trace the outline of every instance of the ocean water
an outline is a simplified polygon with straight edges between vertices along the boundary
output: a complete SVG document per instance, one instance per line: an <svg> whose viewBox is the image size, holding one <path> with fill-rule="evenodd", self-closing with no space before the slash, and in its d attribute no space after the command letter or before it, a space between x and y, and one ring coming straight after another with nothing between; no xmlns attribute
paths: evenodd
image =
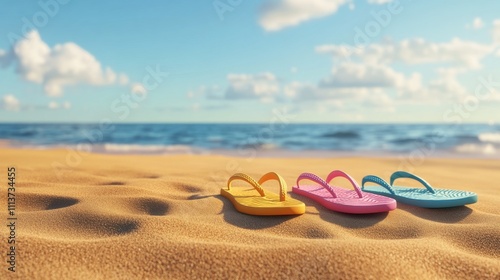
<svg viewBox="0 0 500 280"><path fill-rule="evenodd" d="M435 155L474 157L500 157L500 125L472 124L296 124L123 124L104 125L94 124L0 124L0 139L11 145L19 147L51 148L55 147L76 148L94 152L116 153L241 153L248 150L261 151L261 154L299 153L334 154L353 154L357 155L374 154L405 154L417 151L430 156Z"/></svg>

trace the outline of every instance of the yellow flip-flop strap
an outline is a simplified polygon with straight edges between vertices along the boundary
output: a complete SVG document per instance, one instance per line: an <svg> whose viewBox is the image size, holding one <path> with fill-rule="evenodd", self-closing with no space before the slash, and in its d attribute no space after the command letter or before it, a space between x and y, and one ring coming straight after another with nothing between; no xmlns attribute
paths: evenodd
<svg viewBox="0 0 500 280"><path fill-rule="evenodd" d="M265 196L264 190L262 188L259 183L257 183L254 179L247 175L243 173L237 173L233 175L228 179L227 186L228 190L230 190L231 185L232 181L237 180L242 180L249 183L251 185L258 191L261 196Z"/></svg>
<svg viewBox="0 0 500 280"><path fill-rule="evenodd" d="M261 177L258 182L259 184L263 184L265 182L269 180L277 180L279 184L280 188L280 201L285 201L286 197L287 187L287 185L285 181L281 176L274 172L269 172Z"/></svg>

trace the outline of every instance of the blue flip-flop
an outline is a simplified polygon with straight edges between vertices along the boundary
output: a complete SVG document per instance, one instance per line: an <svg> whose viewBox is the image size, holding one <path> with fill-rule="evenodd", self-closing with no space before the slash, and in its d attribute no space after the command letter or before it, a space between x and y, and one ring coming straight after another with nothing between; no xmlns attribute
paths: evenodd
<svg viewBox="0 0 500 280"><path fill-rule="evenodd" d="M362 181L362 189L363 191L386 196L393 198L398 202L425 208L443 208L461 206L476 203L478 199L476 193L467 191L440 189L433 188L431 185L421 178L413 174L403 171L395 171L390 178L390 185L385 181L377 176L371 175L365 176ZM421 188L413 188L393 185L394 181L399 178L408 178L416 180L425 186L425 189ZM380 186L365 186L368 181L376 184Z"/></svg>

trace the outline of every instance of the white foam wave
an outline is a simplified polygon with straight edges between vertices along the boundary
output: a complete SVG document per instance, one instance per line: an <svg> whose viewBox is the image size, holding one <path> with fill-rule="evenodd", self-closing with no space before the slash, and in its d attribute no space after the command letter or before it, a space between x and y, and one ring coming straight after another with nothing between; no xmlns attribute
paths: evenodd
<svg viewBox="0 0 500 280"><path fill-rule="evenodd" d="M498 151L493 144L485 144L481 145L473 144L464 144L456 147L455 146L455 151L461 153L474 154L489 155L493 155L497 154Z"/></svg>
<svg viewBox="0 0 500 280"><path fill-rule="evenodd" d="M184 145L167 145L169 146L161 145L146 145L124 144L104 144L103 147L105 152L114 153L192 153L193 151L192 147Z"/></svg>
<svg viewBox="0 0 500 280"><path fill-rule="evenodd" d="M274 150L280 147L279 146L279 145L271 143L264 143L259 146L260 149L265 150Z"/></svg>
<svg viewBox="0 0 500 280"><path fill-rule="evenodd" d="M482 142L496 143L500 143L500 133L482 133L478 135L479 140Z"/></svg>

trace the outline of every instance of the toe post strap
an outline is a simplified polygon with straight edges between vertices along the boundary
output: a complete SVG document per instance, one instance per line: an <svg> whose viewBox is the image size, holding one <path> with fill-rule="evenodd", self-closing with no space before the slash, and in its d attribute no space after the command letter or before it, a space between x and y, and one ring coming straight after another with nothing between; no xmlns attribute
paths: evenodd
<svg viewBox="0 0 500 280"><path fill-rule="evenodd" d="M296 182L297 188L300 188L299 182L302 180L309 180L314 182L318 184L324 188L335 198L337 198L337 194L334 191L329 184L322 179L316 175L311 173L303 173L299 175Z"/></svg>
<svg viewBox="0 0 500 280"><path fill-rule="evenodd" d="M284 179L278 174L274 172L269 172L261 177L258 182L258 184L262 184L267 181L272 180L277 180L279 184L280 188L280 201L286 201L287 185Z"/></svg>
<svg viewBox="0 0 500 280"><path fill-rule="evenodd" d="M408 172L402 171L397 171L393 173L390 178L390 185L393 186L394 186L394 181L399 178L404 178L413 179L419 182L426 187L426 188L430 193L434 194L436 193L433 187L427 182L423 179L415 175Z"/></svg>
<svg viewBox="0 0 500 280"><path fill-rule="evenodd" d="M384 180L377 176L372 175L368 175L364 177L362 181L362 190L364 190L365 183L370 182L377 184L383 187L389 191L390 193L394 195L395 193L395 192L391 186Z"/></svg>
<svg viewBox="0 0 500 280"><path fill-rule="evenodd" d="M340 170L334 170L328 175L326 181L328 185L331 181L332 180L337 177L342 177L348 179L352 185L354 189L358 195L359 198L363 197L362 191L361 190L358 184L355 179L354 180L351 176L344 172Z"/></svg>

